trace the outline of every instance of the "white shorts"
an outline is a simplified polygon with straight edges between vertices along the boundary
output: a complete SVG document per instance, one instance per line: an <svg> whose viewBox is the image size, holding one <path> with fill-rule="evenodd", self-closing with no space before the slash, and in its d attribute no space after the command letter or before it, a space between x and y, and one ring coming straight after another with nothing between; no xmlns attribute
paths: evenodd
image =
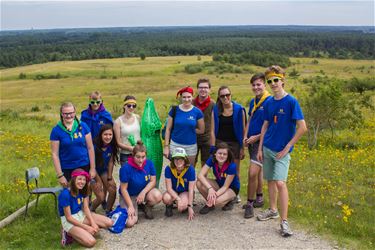
<svg viewBox="0 0 375 250"><path fill-rule="evenodd" d="M190 156L196 156L197 152L197 144L188 145L182 144L177 143L172 140L170 142L170 151L173 156L173 154L174 150L179 147L185 149L187 155Z"/></svg>
<svg viewBox="0 0 375 250"><path fill-rule="evenodd" d="M64 216L60 216L63 229L67 232L69 232L69 231L74 225L67 221L66 217ZM81 211L80 211L77 213L72 215L72 217L82 223L84 222L85 216L83 212Z"/></svg>

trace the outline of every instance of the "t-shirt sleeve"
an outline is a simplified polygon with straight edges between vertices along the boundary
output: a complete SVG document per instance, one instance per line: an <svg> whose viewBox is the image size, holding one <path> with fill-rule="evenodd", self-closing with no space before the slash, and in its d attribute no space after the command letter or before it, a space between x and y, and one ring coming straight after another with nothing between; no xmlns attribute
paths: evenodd
<svg viewBox="0 0 375 250"><path fill-rule="evenodd" d="M51 132L50 136L50 140L53 141L59 141L59 135L58 137L57 127L54 127Z"/></svg>
<svg viewBox="0 0 375 250"><path fill-rule="evenodd" d="M212 156L206 161L206 165L211 168L214 166L214 162L213 161Z"/></svg>
<svg viewBox="0 0 375 250"><path fill-rule="evenodd" d="M196 110L197 114L197 120L202 119L203 118L203 114L201 110L195 107L195 108L197 111Z"/></svg>
<svg viewBox="0 0 375 250"><path fill-rule="evenodd" d="M170 167L168 165L165 169L165 178L170 179L171 179L172 174L171 173Z"/></svg>
<svg viewBox="0 0 375 250"><path fill-rule="evenodd" d="M128 172L126 168L128 167L126 163L125 165L120 168L120 182L124 183L128 183L129 181L129 177Z"/></svg>
<svg viewBox="0 0 375 250"><path fill-rule="evenodd" d="M187 178L188 181L194 181L196 180L195 171L194 167L190 166L188 171L186 172L188 173Z"/></svg>
<svg viewBox="0 0 375 250"><path fill-rule="evenodd" d="M269 112L269 108L270 104L269 103L271 102L268 102L264 104L263 120L263 121L267 121L271 122L272 121L269 116L270 116Z"/></svg>
<svg viewBox="0 0 375 250"><path fill-rule="evenodd" d="M58 198L59 205L62 207L65 207L70 206L70 194L68 189L63 189L63 190L60 194Z"/></svg>
<svg viewBox="0 0 375 250"><path fill-rule="evenodd" d="M295 120L303 120L304 118L301 107L300 108L299 102L295 99L293 103L292 112L292 119Z"/></svg>
<svg viewBox="0 0 375 250"><path fill-rule="evenodd" d="M231 163L228 168L226 172L228 175L235 175L236 173L236 165L235 163Z"/></svg>
<svg viewBox="0 0 375 250"><path fill-rule="evenodd" d="M172 106L168 113L169 116L172 117L173 117L172 112L173 108Z"/></svg>
<svg viewBox="0 0 375 250"><path fill-rule="evenodd" d="M150 175L152 176L156 176L156 170L154 164L151 160L147 160L150 162L147 164L150 164Z"/></svg>
<svg viewBox="0 0 375 250"><path fill-rule="evenodd" d="M82 133L85 135L89 134L91 132L90 129L86 123L82 122L81 123L80 125L82 126Z"/></svg>

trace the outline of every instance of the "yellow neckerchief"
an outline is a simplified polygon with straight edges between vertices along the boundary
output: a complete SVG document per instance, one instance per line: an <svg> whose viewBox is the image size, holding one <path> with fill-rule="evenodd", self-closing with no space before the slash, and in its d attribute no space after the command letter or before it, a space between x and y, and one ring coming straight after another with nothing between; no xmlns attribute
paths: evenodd
<svg viewBox="0 0 375 250"><path fill-rule="evenodd" d="M189 168L190 167L186 167L180 174L181 175L178 175L177 170L176 168L171 168L171 171L173 175L177 180L176 190L178 187L180 183L184 189L185 188L184 183L183 177L185 173L186 173Z"/></svg>
<svg viewBox="0 0 375 250"><path fill-rule="evenodd" d="M263 94L258 103L256 103L256 98L254 98L254 104L253 108L251 112L251 117L253 114L260 106L270 94L266 89Z"/></svg>

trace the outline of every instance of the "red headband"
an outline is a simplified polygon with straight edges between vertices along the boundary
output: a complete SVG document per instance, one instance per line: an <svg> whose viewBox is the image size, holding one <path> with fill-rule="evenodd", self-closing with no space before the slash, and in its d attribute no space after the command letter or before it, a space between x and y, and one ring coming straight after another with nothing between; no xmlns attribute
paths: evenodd
<svg viewBox="0 0 375 250"><path fill-rule="evenodd" d="M180 97L178 96L181 95L183 94L181 93L187 92L192 94L193 96L193 88L190 87L190 86L186 86L188 87L185 87L181 89L177 92L176 98Z"/></svg>
<svg viewBox="0 0 375 250"><path fill-rule="evenodd" d="M71 175L71 177L84 176L86 177L86 181L90 181L90 177L88 173L84 171L74 171Z"/></svg>

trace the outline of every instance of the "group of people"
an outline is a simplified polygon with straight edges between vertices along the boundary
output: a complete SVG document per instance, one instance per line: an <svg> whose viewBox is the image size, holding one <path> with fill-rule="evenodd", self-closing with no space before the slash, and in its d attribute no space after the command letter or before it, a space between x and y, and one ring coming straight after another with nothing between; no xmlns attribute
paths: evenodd
<svg viewBox="0 0 375 250"><path fill-rule="evenodd" d="M199 79L197 83L198 96L194 99L194 90L190 87L181 88L177 93L180 104L171 108L168 114L165 135L163 155L171 161L164 169L166 190L163 195L156 187L156 171L153 162L147 158L147 150L141 139L140 116L134 113L138 103L134 96L126 95L123 105L123 114L113 122L111 115L105 108L101 94L95 90L89 97L89 105L81 114L81 120L77 119L75 106L69 102L61 104L60 113L60 120L52 130L50 137L53 161L59 183L64 187L59 197L59 208L62 224L62 245L68 244L73 238L86 247L92 247L95 243L94 236L100 227L105 228L112 226L112 219L94 212L101 205L108 215L113 208L116 199L117 187L113 177L114 166L120 164L119 179L119 205L128 211L127 227L133 227L138 222L138 210L143 211L147 219L153 219L152 207L161 202L165 204L165 216L172 217L174 205L180 213L187 211L188 220L192 220L195 215L193 207L195 186L206 202L198 212L205 215L219 206L224 210L231 210L236 202L240 202L240 160L244 159L246 146L251 160L248 172L247 201L243 206L245 219L254 217L254 207L262 207L264 203L262 191L262 179L267 180L268 184L270 208L257 215L258 220L267 220L281 217L281 236L291 236L292 232L287 220L288 202L288 192L286 184L291 153L293 146L307 129L298 101L284 90L285 78L285 70L278 66L271 66L263 73L255 74L250 80L251 88L255 96L249 103L248 120L244 107L232 100L230 88L224 85L219 88L216 103L210 98L211 84L208 79ZM199 153L202 167L197 176L195 169ZM277 210L277 195L280 200L280 216ZM266 90L266 82L270 86L273 96ZM214 178L208 178L211 168ZM95 199L91 200L91 189L95 195Z"/></svg>

